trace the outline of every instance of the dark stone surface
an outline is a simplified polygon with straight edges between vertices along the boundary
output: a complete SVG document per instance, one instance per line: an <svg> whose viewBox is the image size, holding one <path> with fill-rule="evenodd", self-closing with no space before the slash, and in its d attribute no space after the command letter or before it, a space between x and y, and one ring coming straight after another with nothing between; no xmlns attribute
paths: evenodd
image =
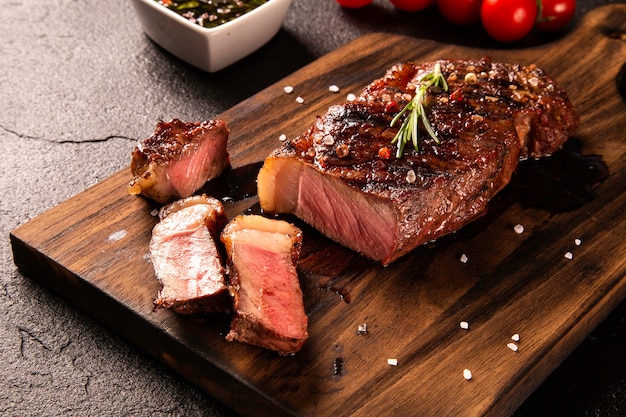
<svg viewBox="0 0 626 417"><path fill-rule="evenodd" d="M379 30L456 43L499 48L478 28L458 29L446 24L435 10L408 14L395 11L386 0L376 0L366 9L349 11L339 8L333 0L295 0L279 34L262 49L228 69L216 74L206 74L169 55L144 36L128 0L2 1L0 9L0 150L0 228L3 238L0 249L0 414L4 416L43 415L117 415L234 416L229 410L59 298L20 274L13 264L8 235L12 229L128 165L130 151L136 140L152 131L157 120L175 117L191 120L209 119L308 63L363 34ZM515 417L538 416L626 416L626 303L622 303L564 362L515 413ZM592 8L612 0L579 1L577 19ZM525 43L546 41L532 36Z"/></svg>

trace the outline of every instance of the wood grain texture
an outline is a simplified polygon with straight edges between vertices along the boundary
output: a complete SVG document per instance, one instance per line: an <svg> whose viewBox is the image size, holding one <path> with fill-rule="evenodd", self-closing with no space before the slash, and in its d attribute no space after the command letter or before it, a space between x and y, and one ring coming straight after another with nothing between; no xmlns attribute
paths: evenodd
<svg viewBox="0 0 626 417"><path fill-rule="evenodd" d="M294 136L308 128L315 116L350 92L356 93L397 61L492 57L500 61L539 65L565 87L582 117L577 138L583 143L583 153L602 155L611 175L596 188L597 198L576 211L558 214L524 207L502 193L487 216L452 236L423 247L385 268L357 256L302 224L304 243L299 269L309 320L310 341L298 355L284 358L258 348L224 340L230 321L225 315L183 317L169 311L152 309L158 286L148 255L148 243L156 218L149 213L157 206L124 192L131 175L127 169L117 173L11 232L15 263L22 272L55 291L244 416L502 416L511 413L626 295L626 166L626 105L617 92L615 77L626 56L626 42L606 36L616 31L626 33L626 5L614 5L592 11L572 34L554 43L521 50L479 50L387 34L366 35L318 60L220 115L231 127L230 149L234 175L256 165L277 146L280 134ZM254 197L226 206L230 218L256 205ZM514 332L521 335L517 353L506 346ZM368 334L357 334L357 325L367 322ZM328 92L331 83L342 87L339 95ZM462 377L466 367L474 373L471 382ZM521 235L512 231L518 222L526 228ZM282 91L286 84L296 89L290 96ZM397 358L399 366L388 366L387 358ZM459 321L469 321L469 330L459 328ZM564 259L565 251L573 252L573 260ZM305 99L304 105L294 102L297 95ZM341 361L341 372L335 372L338 357ZM458 261L463 253L469 262Z"/></svg>

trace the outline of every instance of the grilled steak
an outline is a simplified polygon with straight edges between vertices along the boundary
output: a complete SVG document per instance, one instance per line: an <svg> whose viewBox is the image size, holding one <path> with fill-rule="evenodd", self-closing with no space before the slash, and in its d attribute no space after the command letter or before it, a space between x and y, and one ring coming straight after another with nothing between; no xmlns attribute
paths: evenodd
<svg viewBox="0 0 626 417"><path fill-rule="evenodd" d="M269 219L258 215L242 215L235 218L229 223L221 234L228 256L231 290L234 295L234 314L227 340L236 340L269 349L283 355L292 354L300 350L308 338L307 326L308 320L304 309L302 292L299 284L296 265L301 250L302 234L298 228L282 220Z"/></svg>
<svg viewBox="0 0 626 417"><path fill-rule="evenodd" d="M152 136L139 142L131 154L131 171L134 177L128 188L129 194L142 194L160 203L165 203L176 199L189 197L210 179L217 177L230 165L227 144L229 130L224 121L216 120L201 122L184 122L174 119L169 122L159 122Z"/></svg>
<svg viewBox="0 0 626 417"><path fill-rule="evenodd" d="M171 308L180 314L188 314L204 312L223 312L230 311L232 303L228 288L225 283L225 272L216 244L220 232L226 223L227 219L220 201L203 195L190 197L170 204L162 208L160 212L161 220L153 229L150 245L150 254L156 275L161 285L155 304L161 307Z"/></svg>
<svg viewBox="0 0 626 417"><path fill-rule="evenodd" d="M538 67L513 65L483 59L478 61L438 61L449 88L447 92L434 90L426 92L425 103L428 118L440 141L440 145L420 126L419 150L407 146L403 156L397 158L390 143L398 131L398 126L390 127L392 119L413 97L422 77L433 70L436 62L398 64L389 69L384 76L368 85L356 100L332 106L303 134L286 142L267 158L258 176L258 191L261 207L266 212L293 213L332 239L382 264L388 264L421 244L457 230L484 213L490 199L509 182L520 158L544 156L556 151L577 128L578 118L565 92Z"/></svg>

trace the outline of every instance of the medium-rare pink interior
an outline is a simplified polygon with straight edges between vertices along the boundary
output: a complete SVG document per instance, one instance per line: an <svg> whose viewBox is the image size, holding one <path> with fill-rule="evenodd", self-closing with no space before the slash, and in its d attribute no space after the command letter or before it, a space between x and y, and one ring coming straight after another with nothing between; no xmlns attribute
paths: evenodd
<svg viewBox="0 0 626 417"><path fill-rule="evenodd" d="M220 201L204 196L197 196L165 206L161 211L161 220L153 229L150 245L150 253L156 276L161 285L155 304L161 307L171 308L182 314L188 314L202 312L222 312L230 310L231 299L225 281L225 272L215 239L215 231L222 228L227 221Z"/></svg>
<svg viewBox="0 0 626 417"><path fill-rule="evenodd" d="M220 175L230 164L227 146L229 130L223 120L211 120L203 122L184 122L174 119L169 122L159 122L152 136L139 142L132 153L131 164L131 171L134 177L128 188L129 194L142 194L162 204L176 199L189 197L209 180Z"/></svg>
<svg viewBox="0 0 626 417"><path fill-rule="evenodd" d="M361 253L371 258L386 250L390 257L396 233L393 207L388 200L381 198L367 199L361 192L346 185L339 179L324 175L307 165L296 160L281 160L277 163L279 172L273 171L274 165L268 160L259 177L262 185L273 183L271 187L278 196L268 194L265 187L259 189L259 197L265 210L279 212L291 212L323 233L346 246L351 246L347 238L360 241L362 245L360 249ZM279 207L269 207L273 203L277 203ZM300 181L293 181L296 177Z"/></svg>
<svg viewBox="0 0 626 417"><path fill-rule="evenodd" d="M300 350L308 338L307 326L308 320L304 308L303 297L298 278L296 267L301 245L302 235L299 229L286 222L255 215L237 216L222 232L222 237L229 259L231 289L234 295L234 315L227 339L239 341L267 348L284 355L294 353Z"/></svg>

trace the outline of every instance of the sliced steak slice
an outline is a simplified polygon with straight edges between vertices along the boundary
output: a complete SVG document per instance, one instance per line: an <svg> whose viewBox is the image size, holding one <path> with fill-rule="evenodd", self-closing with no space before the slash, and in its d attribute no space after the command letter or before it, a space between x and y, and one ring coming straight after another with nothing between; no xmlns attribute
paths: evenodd
<svg viewBox="0 0 626 417"><path fill-rule="evenodd" d="M425 99L428 118L441 141L439 145L420 127L419 150L407 146L402 157L396 158L391 142L399 128L389 126L393 118L413 97L422 77L433 70L435 62L420 64L407 63L394 66L381 78L367 86L357 100L332 106L303 134L286 142L267 158L258 176L258 192L261 208L269 213L293 213L335 241L385 265L424 243L456 230L483 214L490 199L508 183L521 158L549 155L561 146L578 126L578 118L565 92L540 69L533 65L525 67L483 60L476 61L437 61L449 87L448 92L428 92Z"/></svg>
<svg viewBox="0 0 626 417"><path fill-rule="evenodd" d="M156 276L162 286L154 303L160 307L170 308L181 314L220 312L231 311L232 299L225 281L225 270L216 244L220 232L227 222L221 201L205 196L194 196L174 203L162 208L160 212L161 220L153 229L150 245L150 253Z"/></svg>
<svg viewBox="0 0 626 417"><path fill-rule="evenodd" d="M139 142L131 154L131 172L134 177L128 187L129 194L142 194L160 203L165 203L176 199L189 197L209 180L220 175L230 164L227 146L229 131L224 121L216 120L201 122L184 122L174 119L169 122L159 122L152 136Z"/></svg>
<svg viewBox="0 0 626 417"><path fill-rule="evenodd" d="M230 341L235 340L270 349L282 355L294 354L300 350L308 338L308 319L304 311L303 297L298 278L296 267L301 248L302 236L300 229L287 222L255 215L242 215L235 218L229 223L221 234L228 256L231 290L234 295L234 313L230 331L226 337Z"/></svg>

